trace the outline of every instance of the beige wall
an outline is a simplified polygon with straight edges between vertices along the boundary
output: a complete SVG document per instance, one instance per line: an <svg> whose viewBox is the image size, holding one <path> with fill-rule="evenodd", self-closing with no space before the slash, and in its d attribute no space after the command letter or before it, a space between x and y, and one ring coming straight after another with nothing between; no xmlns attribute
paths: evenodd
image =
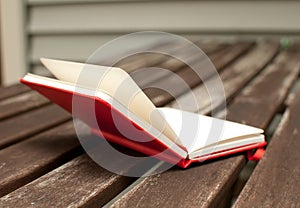
<svg viewBox="0 0 300 208"><path fill-rule="evenodd" d="M25 67L35 72L40 71L39 57L43 56L78 61L84 61L100 45L120 35L141 30L160 30L184 35L189 37L219 38L224 39L247 38L270 37L274 38L289 37L298 39L300 35L300 2L296 1L274 0L252 1L248 0L232 1L225 0L221 1L213 0L187 1L165 0L161 1L155 0L115 0L111 1L103 0L26 0L26 10L27 18L25 22L26 31L23 30L21 9L22 11L22 1L16 0L1 0L1 2L7 2L1 19L4 30L3 35L5 45L3 58L5 62L3 65L4 69L5 83L12 83L23 73ZM22 52L26 45L26 55ZM17 17L11 20L12 15Z"/></svg>
<svg viewBox="0 0 300 208"><path fill-rule="evenodd" d="M2 66L2 54L1 47L2 49L1 38L1 26L0 29L0 87L2 83L2 74L1 70ZM0 19L1 17L1 2L0 4Z"/></svg>
<svg viewBox="0 0 300 208"><path fill-rule="evenodd" d="M3 84L8 84L17 82L20 77L24 75L26 68L25 56L24 49L25 39L24 41L23 6L22 1L16 0L1 0L1 8L0 12L1 24L1 70L2 74L1 75Z"/></svg>

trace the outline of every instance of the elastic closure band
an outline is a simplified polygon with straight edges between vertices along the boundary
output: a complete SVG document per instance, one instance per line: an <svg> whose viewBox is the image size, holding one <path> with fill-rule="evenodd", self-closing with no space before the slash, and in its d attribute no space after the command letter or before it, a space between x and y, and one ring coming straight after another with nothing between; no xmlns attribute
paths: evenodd
<svg viewBox="0 0 300 208"><path fill-rule="evenodd" d="M249 151L247 152L247 156L248 160L255 161L259 161L263 156L265 152L265 149L263 148L258 148L254 153L251 151Z"/></svg>

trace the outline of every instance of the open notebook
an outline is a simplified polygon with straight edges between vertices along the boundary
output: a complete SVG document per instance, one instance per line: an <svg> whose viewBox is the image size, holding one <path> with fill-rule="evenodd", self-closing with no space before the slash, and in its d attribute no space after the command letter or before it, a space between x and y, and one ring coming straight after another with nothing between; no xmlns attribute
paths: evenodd
<svg viewBox="0 0 300 208"><path fill-rule="evenodd" d="M94 65L47 59L42 58L41 61L57 79L49 78L28 73L20 81L29 86L65 109L90 126L91 132L107 140L130 148L143 153L186 168L190 163L220 157L239 152L260 148L266 145L262 129L232 122L170 108L156 108L150 100L125 71L119 68Z"/></svg>

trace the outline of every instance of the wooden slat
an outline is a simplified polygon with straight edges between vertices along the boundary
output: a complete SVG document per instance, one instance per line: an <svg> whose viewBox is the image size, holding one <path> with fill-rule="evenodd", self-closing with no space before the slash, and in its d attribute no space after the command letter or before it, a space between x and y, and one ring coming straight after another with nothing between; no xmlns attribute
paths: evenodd
<svg viewBox="0 0 300 208"><path fill-rule="evenodd" d="M209 43L196 42L195 45L196 46L203 51L206 55L210 55L210 57L214 57L219 55L221 50L229 50L229 47L233 45L234 44L225 43L207 42ZM159 65L156 66L159 67L173 71L173 67L176 66L180 66L180 68L186 67L185 63L175 58L171 58L166 61L159 64ZM201 61L197 59L199 55L200 54L191 54L190 46L188 45L189 46L176 52L175 54L182 57L186 57L188 58L190 62L194 63L196 61Z"/></svg>
<svg viewBox="0 0 300 208"><path fill-rule="evenodd" d="M291 101L292 103L294 99L297 99L296 94L296 93L300 88L300 80L298 79L294 85L285 101L285 104L286 106L290 105Z"/></svg>
<svg viewBox="0 0 300 208"><path fill-rule="evenodd" d="M134 207L137 203L140 206L165 207L176 204L181 207L213 207L220 206L221 201L228 195L233 184L245 162L245 157L242 155L238 155L229 158L210 163L206 165L195 166L183 171L177 168L159 175L149 177L137 185L127 193L124 193L120 198L116 200L112 207ZM228 109L228 120L246 123L265 129L274 114L283 102L286 95L290 87L298 74L298 68L299 58L289 53L284 52L277 58L275 62L271 65L247 87L236 98ZM270 88L270 83L274 84Z"/></svg>
<svg viewBox="0 0 300 208"><path fill-rule="evenodd" d="M149 88L144 91L146 94L153 102L157 106L162 106L166 104L174 99L171 95L162 89L169 89L172 93L173 96L177 97L184 93L187 89L183 87L180 81L177 77L177 75L181 77L184 82L191 88L192 88L200 84L202 81L193 70L189 68L184 69L179 71L176 75L172 75L151 84L158 88ZM219 52L220 53L215 53L210 56L209 57L214 64L217 70L220 71L228 64L247 50L248 50L251 45L250 43L239 43L235 45ZM207 79L214 74L212 71L204 71L202 79ZM169 84L172 83L172 85Z"/></svg>
<svg viewBox="0 0 300 208"><path fill-rule="evenodd" d="M225 68L219 75L219 76L223 83L224 91L226 95L226 102L228 103L233 96L249 81L267 65L272 59L278 51L279 47L279 44L275 42L263 42L254 47L250 52L244 55L232 64ZM206 89L206 85L200 85L193 89L193 94L197 95L196 98L196 102L200 104L201 102L201 106L197 106L193 105L190 101L192 99L191 94L185 94L181 96L171 103L170 102L169 107L178 108L179 102L183 110L194 112L199 111L206 114L210 112L214 109L221 105L224 101L224 96L219 96L212 102L211 98ZM211 79L207 81L208 83L216 80L216 77L212 77Z"/></svg>
<svg viewBox="0 0 300 208"><path fill-rule="evenodd" d="M231 45L230 43L226 42L221 42L216 40L212 40L202 41L204 40L197 41L197 38L195 42L195 40L191 41L205 53L208 54L210 54L217 51L225 48Z"/></svg>
<svg viewBox="0 0 300 208"><path fill-rule="evenodd" d="M241 110L236 110L234 113L242 117L247 117L244 115L248 115L247 111L257 112L259 112L250 116L257 122L244 121L243 119L242 122L250 125L257 126L256 123L260 123L264 126L266 126L276 111L281 110L284 100L287 95L288 91L296 79L299 73L299 64L300 62L299 55L292 52L287 51L283 51L274 61L271 65L266 68L251 84L251 85L259 90L254 90L250 88L243 90L242 96L236 98L231 106L242 105L248 110L243 112L242 108L238 108ZM264 105L261 109L257 109L259 105Z"/></svg>
<svg viewBox="0 0 300 208"><path fill-rule="evenodd" d="M75 152L76 148L78 149L80 145L77 139L72 121L40 134L36 136L0 151L1 176L0 181L0 197L38 177L56 167L68 158L71 153L74 155L79 154Z"/></svg>
<svg viewBox="0 0 300 208"><path fill-rule="evenodd" d="M300 126L300 99L293 99L288 107L285 111L281 122L276 131L274 136L271 140L263 159L261 160L251 176L248 182L242 191L233 207L244 207L250 204L254 207L300 207L300 186L299 182L300 170L300 159L299 150L300 142L299 138ZM300 91L298 87L298 91L294 94L298 97L300 96Z"/></svg>
<svg viewBox="0 0 300 208"><path fill-rule="evenodd" d="M189 49L190 45L188 45L184 42L179 44L165 43L154 47L155 51L158 51L158 53L154 53L150 52L151 53L144 52L146 53L141 53L125 58L118 62L118 63L114 65L123 69L129 73L133 72L138 69L146 67L160 67L164 66L167 69L171 68L171 69L175 66L183 66L182 63L175 63L166 65L163 63L168 63L173 58L159 52L163 51L170 54L175 52L181 54L187 53L191 53ZM210 54L225 47L228 44L199 42L195 44L199 47L206 53ZM191 56L194 54L190 54Z"/></svg>
<svg viewBox="0 0 300 208"><path fill-rule="evenodd" d="M116 174L112 174L102 168L91 160L86 154L77 158L33 182L10 194L0 198L0 206L11 207L22 206L29 207L33 205L38 207L42 206L53 207L100 207L125 188L134 180L134 178L124 177ZM52 192L48 192L51 188Z"/></svg>
<svg viewBox="0 0 300 208"><path fill-rule="evenodd" d="M131 73L135 71L136 70L146 67L151 67L163 62L165 62L169 58L167 55L149 52L143 52L145 53L140 53L124 58L114 65L125 70L126 72ZM149 51L153 50L159 51L162 49L167 52L171 53L173 51L181 50L185 50L187 49L187 45L183 43L180 45L174 45L166 43L163 44L152 48L149 48ZM146 47L144 51L147 51Z"/></svg>
<svg viewBox="0 0 300 208"><path fill-rule="evenodd" d="M223 207L218 204L213 204L212 200L221 201L225 198L218 197L215 192L218 187L213 186L212 184L216 185L216 181L221 186L234 183L235 178L234 176L238 175L245 163L242 157L237 158L233 157L226 160L220 160L205 164L203 164L199 167L190 167L189 169L183 170L175 167L164 173L142 179L137 185L123 195L112 204L109 204L108 207L136 207L137 204L140 207L208 207L208 203L212 207ZM224 193L229 192L229 185L223 188Z"/></svg>
<svg viewBox="0 0 300 208"><path fill-rule="evenodd" d="M26 92L30 90L29 88L23 85L19 84L14 84L16 85L13 85L5 87L0 87L0 100L10 97Z"/></svg>
<svg viewBox="0 0 300 208"><path fill-rule="evenodd" d="M236 42L238 43L234 43L233 48L226 48L228 49L221 53L212 54L214 55L208 57L210 58L210 59L214 65L217 71L219 71L228 65L238 57L242 55L244 53L252 46L253 46L253 42Z"/></svg>
<svg viewBox="0 0 300 208"><path fill-rule="evenodd" d="M132 78L134 79L141 88L145 88L151 84L152 83L158 82L160 80L164 79L168 76L170 72L174 73L181 69L185 67L187 67L185 63L179 60L175 57L165 57L166 60L160 62L154 65L147 65L147 67L153 67L157 69L155 71L152 69L145 70L141 73L137 73L135 72L131 73ZM229 44L211 43L200 43L196 44L199 48L203 50L204 53L212 56L222 50L229 46ZM188 57L188 61L192 62L193 63L200 60L198 60L199 56L191 53L191 50L189 50L189 46L177 49L176 54L178 54L184 57ZM163 70L158 70L160 69L165 69Z"/></svg>
<svg viewBox="0 0 300 208"><path fill-rule="evenodd" d="M11 116L19 114L44 105L49 103L49 100L44 97L43 97L38 93L34 91L30 91L13 97L8 98L4 100L0 101L0 120Z"/></svg>
<svg viewBox="0 0 300 208"><path fill-rule="evenodd" d="M49 105L44 107L13 117L0 122L0 149L17 142L28 137L65 121L71 118L69 114L59 107L55 105Z"/></svg>

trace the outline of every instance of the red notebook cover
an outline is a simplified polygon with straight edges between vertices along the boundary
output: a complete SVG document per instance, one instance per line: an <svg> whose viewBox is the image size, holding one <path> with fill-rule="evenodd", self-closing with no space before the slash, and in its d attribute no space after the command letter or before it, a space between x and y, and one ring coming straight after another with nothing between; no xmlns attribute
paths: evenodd
<svg viewBox="0 0 300 208"><path fill-rule="evenodd" d="M150 134L140 126L116 109L109 103L102 99L94 96L90 96L71 91L31 82L21 79L21 82L27 85L71 113L73 116L78 118L87 124L91 127L91 133L98 135L109 141L132 149L150 156L157 157L157 158L179 166L183 168L188 167L191 163L225 156L257 148L261 148L266 145L266 142L258 143L253 144L218 152L205 156L194 159L185 158L174 151L161 141ZM129 125L133 125L137 128L133 129L132 128L129 136L124 137L117 127L115 125L116 116L118 121L118 127L125 128ZM73 96L76 96L76 111L72 111L72 106ZM259 157L248 154L249 158L259 159ZM260 150L258 155L262 156L262 150ZM93 120L96 114L96 124ZM93 104L94 108L90 108L91 104ZM137 137L140 142L136 141Z"/></svg>

